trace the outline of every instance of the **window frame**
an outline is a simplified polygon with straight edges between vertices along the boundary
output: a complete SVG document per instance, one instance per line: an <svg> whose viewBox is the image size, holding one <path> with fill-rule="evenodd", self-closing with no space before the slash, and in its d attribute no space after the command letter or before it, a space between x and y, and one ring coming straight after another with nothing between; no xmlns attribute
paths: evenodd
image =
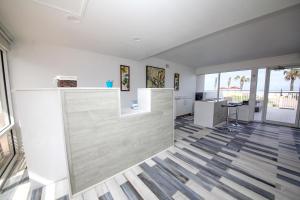
<svg viewBox="0 0 300 200"><path fill-rule="evenodd" d="M224 71L214 72L202 74L200 75L206 76L204 75L213 74L218 74L218 80L217 78L218 83L217 90L217 100L219 100L220 96L221 78L221 74L224 73L232 72L245 71L250 71L250 88L249 92L251 92L251 87L253 75L253 69L239 69L241 70L236 70ZM203 88L203 92L207 92L205 90L205 85Z"/></svg>
<svg viewBox="0 0 300 200"><path fill-rule="evenodd" d="M11 112L9 107L8 94L7 96L8 91L7 88L7 84L5 74L5 67L4 53L2 49L0 49L0 59L1 63L0 78L0 92L2 108L6 113L7 111L8 125L7 123L4 127L0 127L0 137L4 134L11 129L12 125Z"/></svg>
<svg viewBox="0 0 300 200"><path fill-rule="evenodd" d="M239 70L229 71L219 72L219 82L220 82L218 90L218 95L219 93L218 97L220 97L221 92L226 91L225 89L221 89L221 84L222 74L231 73L239 72L243 72L248 71L249 73L249 79L250 77L249 84L249 89L247 90L235 90L237 91L241 91L239 92L245 91L249 91L249 98L246 100L248 101L250 100L251 90L252 79L253 71L252 69L241 69L243 70ZM223 97L223 94L222 95Z"/></svg>
<svg viewBox="0 0 300 200"><path fill-rule="evenodd" d="M3 108L5 105L5 111L7 112L8 122L10 123L0 129L0 137L4 136L5 134L9 135L10 134L12 145L12 156L10 160L6 163L5 164L2 169L0 169L0 182L4 183L1 179L5 179L8 174L8 173L13 166L16 160L17 154L15 143L15 134L16 136L14 129L15 123L13 115L13 113L11 95L10 85L9 81L9 77L7 61L7 49L2 48L2 46L0 46L0 55L1 59L0 66L1 69L0 74L0 84L1 100L4 101ZM1 185L0 183L0 187L1 189Z"/></svg>

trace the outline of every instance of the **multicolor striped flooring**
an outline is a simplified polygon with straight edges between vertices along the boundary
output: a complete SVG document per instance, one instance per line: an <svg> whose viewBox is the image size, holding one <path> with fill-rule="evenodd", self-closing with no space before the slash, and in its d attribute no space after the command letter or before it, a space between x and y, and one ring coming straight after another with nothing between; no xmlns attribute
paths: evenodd
<svg viewBox="0 0 300 200"><path fill-rule="evenodd" d="M289 199L300 200L300 129L256 123L232 127L233 132L229 132L220 127L209 129L194 125L192 116L176 119L175 146L160 153L137 166L133 167L94 187L78 195L73 199L80 200L94 200L131 199L135 200L144 199L176 199L180 200L189 199L227 200L234 199L248 200L253 199L261 199L282 200ZM31 190L23 199L51 199L51 194L53 199L68 200L67 180L63 180L58 185L37 187Z"/></svg>

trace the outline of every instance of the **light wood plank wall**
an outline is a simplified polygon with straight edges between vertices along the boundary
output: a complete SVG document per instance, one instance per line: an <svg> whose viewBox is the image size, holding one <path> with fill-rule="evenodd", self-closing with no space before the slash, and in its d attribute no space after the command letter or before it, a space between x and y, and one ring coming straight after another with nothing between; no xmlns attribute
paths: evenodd
<svg viewBox="0 0 300 200"><path fill-rule="evenodd" d="M70 181L72 194L79 192L112 176L117 173L122 171L173 145L174 126L173 117L173 89L149 89L151 92L151 112L142 113L124 116L120 115L120 111L119 90L65 90L62 94L65 133Z"/></svg>

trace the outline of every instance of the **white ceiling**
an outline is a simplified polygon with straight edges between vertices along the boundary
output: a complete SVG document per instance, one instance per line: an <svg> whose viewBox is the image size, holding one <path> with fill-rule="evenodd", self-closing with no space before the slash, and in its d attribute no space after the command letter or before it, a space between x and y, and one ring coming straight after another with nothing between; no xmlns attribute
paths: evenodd
<svg viewBox="0 0 300 200"><path fill-rule="evenodd" d="M106 54L135 59L141 59L156 55L169 49L196 39L244 22L300 3L300 0L184 0L89 0L80 21L76 20L73 21L69 20L71 14L78 15L78 8L82 9L82 0L38 0L54 6L49 7L32 0L0 0L0 20L15 37L16 41L33 41L42 42L95 51ZM195 59L192 63L184 55L182 60L177 61L177 55L163 54L159 56L191 66L201 66ZM134 41L134 38L140 38L140 41Z"/></svg>
<svg viewBox="0 0 300 200"><path fill-rule="evenodd" d="M299 5L258 19L223 30L172 49L158 55L156 57L193 67L201 67L241 61L255 59L259 58L276 56L300 52L300 5Z"/></svg>

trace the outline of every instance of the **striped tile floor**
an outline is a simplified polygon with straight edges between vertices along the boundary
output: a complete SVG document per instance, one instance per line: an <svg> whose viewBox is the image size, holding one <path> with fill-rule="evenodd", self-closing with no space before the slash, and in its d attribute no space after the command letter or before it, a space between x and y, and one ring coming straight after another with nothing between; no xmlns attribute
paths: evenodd
<svg viewBox="0 0 300 200"><path fill-rule="evenodd" d="M1 189L0 194L0 200L24 200L39 199L50 200L63 199L68 200L67 180L63 180L51 185L44 186L39 183L29 179L24 155L19 155L18 159L7 180L4 185Z"/></svg>
<svg viewBox="0 0 300 200"><path fill-rule="evenodd" d="M181 200L188 199L223 199L240 199L244 200L257 199L286 200L284 199L300 200L300 129L256 123L232 127L233 131L229 132L220 127L210 129L194 125L192 116L176 119L175 147L170 148L147 160L141 164L127 170L83 193L78 195L73 199L82 200L142 199L177 199ZM48 199L52 195L53 199L68 200L67 181L63 180L58 184L31 189L28 195L23 199Z"/></svg>

